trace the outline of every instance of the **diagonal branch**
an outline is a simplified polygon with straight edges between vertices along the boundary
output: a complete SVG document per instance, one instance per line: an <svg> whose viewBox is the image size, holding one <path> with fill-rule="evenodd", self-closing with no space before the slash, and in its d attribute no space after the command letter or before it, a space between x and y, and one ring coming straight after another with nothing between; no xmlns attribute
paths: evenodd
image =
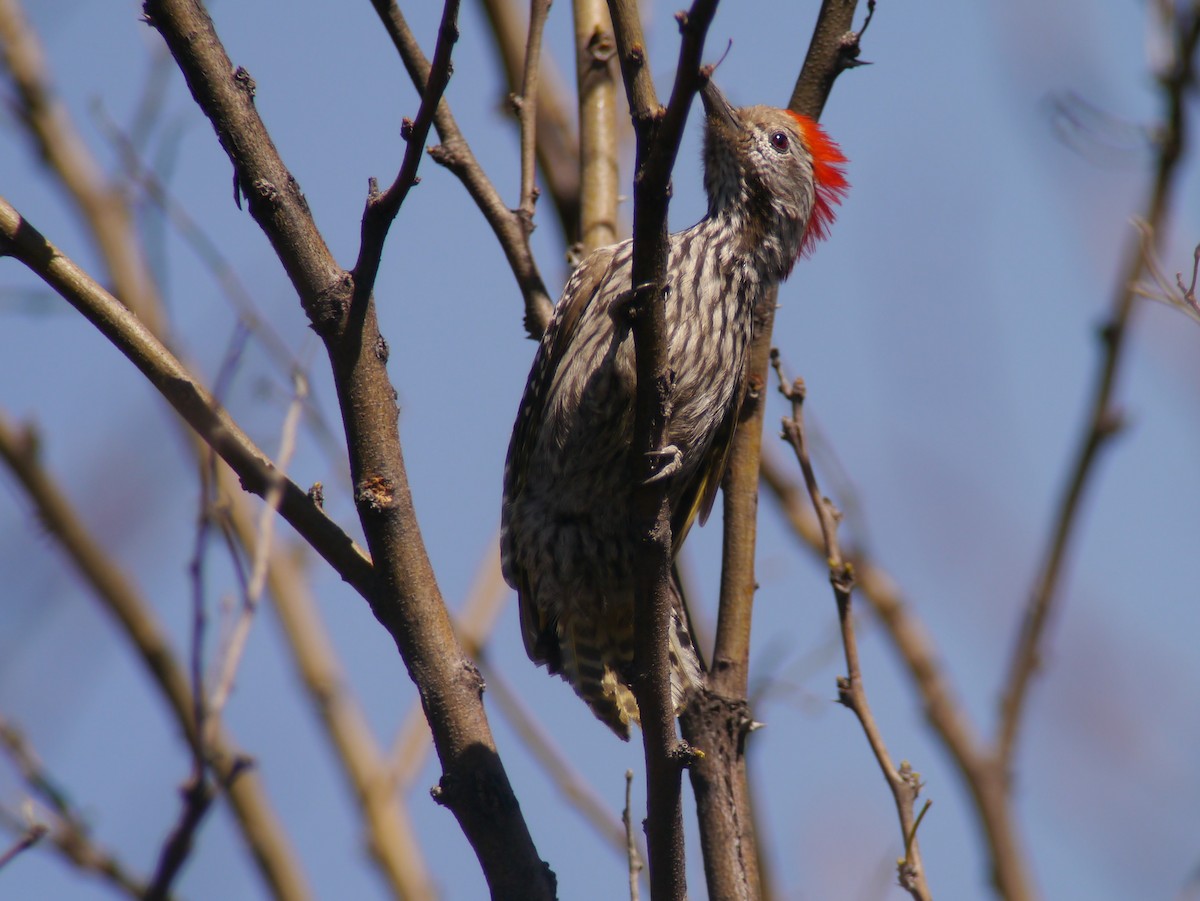
<svg viewBox="0 0 1200 901"><path fill-rule="evenodd" d="M1001 702L996 752L998 765L1006 771L1011 770L1020 723L1032 678L1038 669L1046 627L1054 609L1058 591L1082 501L1100 452L1121 427L1120 413L1112 403L1137 287L1147 266L1147 252L1139 236L1130 239L1116 285L1109 318L1100 331L1103 351L1093 392L1087 424L1054 517L1046 557L1037 576L1011 656ZM1174 14L1170 36L1172 51L1170 67L1158 76L1165 112L1159 135L1155 169L1143 218L1157 236L1167 216L1188 135L1188 97L1195 85L1197 48L1200 43L1200 11L1193 6L1182 6Z"/></svg>
<svg viewBox="0 0 1200 901"><path fill-rule="evenodd" d="M183 418L212 446L240 477L246 490L263 497L274 477L274 466L224 411L217 408L208 392L137 318L44 237L5 200L0 197L0 242L8 253L22 262L87 318L141 371ZM287 479L280 504L281 515L360 593L369 594L374 584L370 560L303 490Z"/></svg>
<svg viewBox="0 0 1200 901"><path fill-rule="evenodd" d="M29 497L39 517L107 609L117 619L160 693L165 698L189 745L195 747L199 741L188 678L162 632L147 601L99 545L36 456L36 443L28 431L22 433L0 414L0 454ZM226 789L244 835L263 874L277 898L304 899L310 894L282 827L268 801L260 777L254 770L241 769L238 779L231 778L243 757L226 732L218 731L209 747L211 762Z"/></svg>
<svg viewBox="0 0 1200 901"><path fill-rule="evenodd" d="M525 228L520 216L508 208L474 156L454 119L446 100L442 99L434 113L434 125L442 142L440 146L430 149L430 156L458 177L493 230L505 254L525 301L525 324L528 335L538 339L548 323L553 305L534 261ZM394 0L371 0L413 83L423 93L430 76L431 67Z"/></svg>
<svg viewBox="0 0 1200 901"><path fill-rule="evenodd" d="M554 894L554 875L539 858L494 743L482 704L482 681L455 638L417 523L399 438L395 392L386 373L388 346L379 331L373 297L355 289L353 275L338 268L314 223L299 188L277 152L253 104L253 82L243 68L234 69L205 10L194 0L147 0L147 18L163 36L202 111L208 117L230 159L252 215L276 251L328 353L345 426L356 508L374 560L374 577L366 594L376 618L388 629L419 691L444 771L434 798L452 811L476 853L494 896L544 898ZM420 83L429 81L427 65ZM287 491L281 510L286 517Z"/></svg>
<svg viewBox="0 0 1200 901"><path fill-rule="evenodd" d="M392 185L381 194L372 178L366 208L363 215L360 250L353 271L355 287L364 297L372 293L388 231L409 191L419 182L417 171L434 117L453 71L451 51L459 35L457 20L460 0L446 0L433 59L421 93L421 103L415 120L405 120L403 132L407 145L401 167Z"/></svg>

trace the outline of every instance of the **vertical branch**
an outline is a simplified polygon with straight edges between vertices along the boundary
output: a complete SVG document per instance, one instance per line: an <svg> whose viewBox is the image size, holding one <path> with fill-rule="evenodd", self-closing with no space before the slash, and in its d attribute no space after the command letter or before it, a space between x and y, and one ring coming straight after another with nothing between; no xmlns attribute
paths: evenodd
<svg viewBox="0 0 1200 901"><path fill-rule="evenodd" d="M616 242L619 186L619 150L616 107L617 99L613 60L616 50L611 20L604 0L574 0L574 15L576 68L579 103L580 230L582 247L581 255Z"/></svg>
<svg viewBox="0 0 1200 901"><path fill-rule="evenodd" d="M745 742L755 725L747 698L752 612L756 582L754 564L757 527L759 473L764 407L761 396L765 384L777 294L773 290L755 313L755 329L748 356L746 394L723 484L723 535L721 590L713 658L705 691L691 701L680 719L686 740L705 751L705 757L692 767L690 775L697 802L709 896L725 898L759 898L762 890L745 757ZM823 0L789 109L814 117L819 116L837 75L855 63L860 33L852 31L857 0Z"/></svg>
<svg viewBox="0 0 1200 901"><path fill-rule="evenodd" d="M535 181L537 134L537 117L542 37L550 6L550 0L533 0L526 44L521 93L513 99L520 126L520 155L521 165L519 213L528 236L534 228L533 219L538 193Z"/></svg>
<svg viewBox="0 0 1200 901"><path fill-rule="evenodd" d="M650 73L638 10L633 0L610 0L610 9L637 141L632 264L632 328L636 359L637 387L631 478L638 487L634 495L634 529L641 538L635 557L635 657L633 687L640 711L647 770L649 871L652 897L656 900L682 898L686 895L680 794L681 768L687 756L676 735L668 658L672 543L668 492L672 449L666 448L672 378L668 367L663 293L667 280L667 216L670 177L692 99L700 85L700 60L707 31L717 3L697 0L690 12L677 15L682 38L671 100L665 110L660 108Z"/></svg>
<svg viewBox="0 0 1200 901"><path fill-rule="evenodd" d="M565 240L570 244L578 239L580 191L579 148L563 83L552 65L552 58L541 63L537 106L536 145L538 162ZM528 31L521 21L517 0L482 0L504 70L509 93L519 92L524 66L524 54ZM604 0L593 0L602 6Z"/></svg>

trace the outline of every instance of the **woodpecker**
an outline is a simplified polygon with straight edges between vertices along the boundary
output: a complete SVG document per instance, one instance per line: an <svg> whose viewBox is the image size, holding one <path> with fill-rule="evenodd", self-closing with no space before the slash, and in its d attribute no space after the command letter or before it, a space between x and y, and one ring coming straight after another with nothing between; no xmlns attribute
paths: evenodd
<svg viewBox="0 0 1200 901"><path fill-rule="evenodd" d="M537 351L516 419L505 465L500 536L503 575L519 596L521 633L530 660L567 680L601 721L626 741L639 712L630 686L633 651L635 534L632 528L630 462L636 392L634 343L623 302L631 290L632 242L628 240L591 252L572 273ZM669 237L667 280L663 292L669 367L673 375L667 442L680 453L668 490L672 513L673 550L676 554L695 518L705 523L726 468L745 388L748 348L763 299L827 233L847 186L844 154L815 121L790 111L764 106L734 108L710 79L700 91L705 113L704 178L709 207L702 221ZM677 714L705 677L687 627L686 611L676 590L670 633L673 699Z"/></svg>

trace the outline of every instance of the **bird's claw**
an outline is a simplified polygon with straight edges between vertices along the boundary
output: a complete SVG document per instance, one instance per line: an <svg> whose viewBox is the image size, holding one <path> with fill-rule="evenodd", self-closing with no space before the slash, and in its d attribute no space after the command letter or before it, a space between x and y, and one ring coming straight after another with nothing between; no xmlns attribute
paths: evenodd
<svg viewBox="0 0 1200 901"><path fill-rule="evenodd" d="M674 444L664 446L661 450L648 452L647 456L651 469L651 474L645 479L644 484L649 485L670 478L680 471L682 467L682 453Z"/></svg>

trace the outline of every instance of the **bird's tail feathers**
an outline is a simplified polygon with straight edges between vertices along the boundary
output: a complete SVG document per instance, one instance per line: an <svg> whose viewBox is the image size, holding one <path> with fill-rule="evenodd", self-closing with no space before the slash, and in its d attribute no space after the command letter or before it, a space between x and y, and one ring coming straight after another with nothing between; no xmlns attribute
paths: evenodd
<svg viewBox="0 0 1200 901"><path fill-rule="evenodd" d="M629 683L634 651L633 625L631 621L613 622L611 618L599 626L593 621L577 616L558 624L562 667L561 674L598 718L624 740L630 739L630 723L640 724L638 705ZM692 694L704 686L704 672L688 627L687 617L677 582L672 579L673 596L668 651L671 670L671 693L675 714L682 712Z"/></svg>

